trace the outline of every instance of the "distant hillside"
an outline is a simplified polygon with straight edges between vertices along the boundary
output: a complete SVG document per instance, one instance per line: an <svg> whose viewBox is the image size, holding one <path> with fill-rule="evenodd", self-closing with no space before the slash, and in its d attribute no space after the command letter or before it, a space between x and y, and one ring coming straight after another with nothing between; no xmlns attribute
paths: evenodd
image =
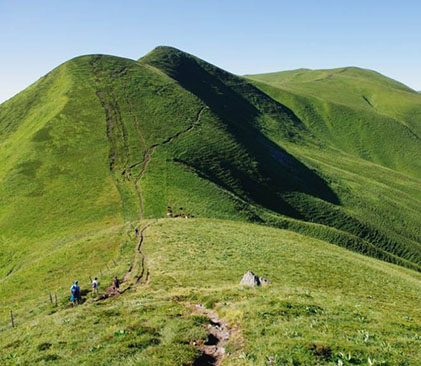
<svg viewBox="0 0 421 366"><path fill-rule="evenodd" d="M421 163L417 157L419 150L421 131L421 97L413 90L395 81L373 71L355 68L343 68L330 70L299 70L251 76L248 77L276 89L262 88L277 100L289 106L320 139L350 154L419 178L421 173Z"/></svg>

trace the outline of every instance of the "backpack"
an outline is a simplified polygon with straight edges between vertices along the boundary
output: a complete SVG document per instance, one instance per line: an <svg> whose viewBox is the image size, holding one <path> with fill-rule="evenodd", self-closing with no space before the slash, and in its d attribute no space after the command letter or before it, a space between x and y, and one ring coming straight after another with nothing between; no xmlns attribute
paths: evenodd
<svg viewBox="0 0 421 366"><path fill-rule="evenodd" d="M73 296L77 295L78 290L77 292L77 286L73 285L71 288L71 292Z"/></svg>

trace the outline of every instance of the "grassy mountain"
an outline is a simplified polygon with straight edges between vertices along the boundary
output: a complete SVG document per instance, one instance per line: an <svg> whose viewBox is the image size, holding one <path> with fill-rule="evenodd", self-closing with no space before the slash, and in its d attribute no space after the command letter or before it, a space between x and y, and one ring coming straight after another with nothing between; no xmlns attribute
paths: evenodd
<svg viewBox="0 0 421 366"><path fill-rule="evenodd" d="M0 343L3 364L61 363L181 365L189 363L199 352L193 343L206 338L203 316L191 316L186 303L203 302L226 318L235 330L229 345L233 357L223 361L228 365L264 364L265 357L276 356L278 364L322 364L366 362L368 358L393 363L418 360L417 345L420 321L416 314L421 264L421 189L419 171L420 96L408 88L376 73L357 69L300 71L240 78L184 52L169 47L159 47L137 61L106 55L81 56L64 63L0 107L0 230L1 332L7 335ZM115 274L125 278L123 295L99 301L90 300L76 309L68 309L68 287L77 278L86 290L91 276L99 275L103 293ZM274 280L274 285L261 291L238 289L240 275L250 268ZM133 229L150 223L142 251ZM350 252L333 244L401 266L396 266ZM49 293L58 294L58 307L49 304ZM14 311L17 328L9 329L10 310ZM379 330L378 320L388 315L384 333ZM190 219L162 219L170 212ZM357 311L361 298L370 299ZM404 343L410 355L399 352ZM279 336L288 340L278 345Z"/></svg>

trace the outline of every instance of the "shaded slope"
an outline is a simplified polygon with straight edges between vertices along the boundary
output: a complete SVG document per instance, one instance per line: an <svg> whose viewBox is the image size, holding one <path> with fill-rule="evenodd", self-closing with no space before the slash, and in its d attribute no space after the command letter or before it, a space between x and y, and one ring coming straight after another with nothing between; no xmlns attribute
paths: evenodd
<svg viewBox="0 0 421 366"><path fill-rule="evenodd" d="M219 122L228 133L240 144L245 148L257 167L257 171L244 174L239 172L239 183L245 184L246 178L249 182L250 188L242 187L248 191L246 195L256 202L262 202L265 206L278 212L282 212L282 204L275 201L273 195L262 201L265 196L278 192L297 190L316 196L334 203L338 203L337 199L334 194L321 178L308 169L284 149L266 136L266 131L270 131L281 139L287 141L297 141L309 139L309 133L303 124L289 109L273 100L246 81L190 55L176 49L168 47L159 47L140 60L161 70L174 79L183 87L201 99L217 117ZM238 164L236 160L220 156L219 160L225 160L224 164ZM251 186L257 178L258 186ZM217 175L211 172L206 172L208 176ZM229 168L233 172L237 169L233 166ZM207 166L202 166L199 170L205 170ZM263 181L257 177L264 177Z"/></svg>

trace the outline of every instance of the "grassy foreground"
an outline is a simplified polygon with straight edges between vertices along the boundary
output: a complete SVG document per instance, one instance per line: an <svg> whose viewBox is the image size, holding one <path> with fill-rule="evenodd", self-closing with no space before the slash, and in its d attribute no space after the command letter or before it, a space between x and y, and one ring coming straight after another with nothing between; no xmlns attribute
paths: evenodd
<svg viewBox="0 0 421 366"><path fill-rule="evenodd" d="M44 306L36 306L36 313L27 317L23 316L34 311L33 304L22 302L16 328L11 329L7 322L7 314L2 314L1 363L7 365L53 364L74 365L84 364L107 365L188 365L198 355L193 343L207 336L202 324L207 322L206 318L192 315L185 303L200 303L216 311L228 321L233 332L227 351L231 354L222 365L268 365L268 357L272 356L276 365L416 365L421 358L420 348L421 320L419 312L421 277L419 273L356 254L330 244L287 231L238 222L206 219L163 219L153 223L145 232L144 250L150 281L119 296L98 303L90 299L73 310L66 305L67 287L59 289L60 299L58 308L49 305L42 288L25 290L37 296L38 301L45 300ZM255 289L242 288L237 284L246 270L251 270L273 281L271 286ZM69 276L57 275L58 282L65 283ZM92 271L86 270L81 276L87 277Z"/></svg>

